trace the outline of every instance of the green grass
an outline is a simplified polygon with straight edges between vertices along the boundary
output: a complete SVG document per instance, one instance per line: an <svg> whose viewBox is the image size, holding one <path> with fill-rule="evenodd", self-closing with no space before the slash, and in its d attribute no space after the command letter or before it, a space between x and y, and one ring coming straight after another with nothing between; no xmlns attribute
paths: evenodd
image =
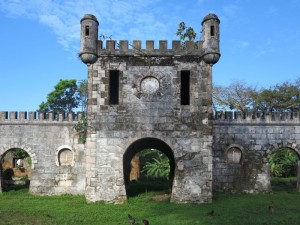
<svg viewBox="0 0 300 225"><path fill-rule="evenodd" d="M18 190L9 189L11 191L0 193L0 224L11 225L73 225L124 225L129 224L127 215L131 213L137 220L136 224L142 225L141 219L145 218L149 220L151 225L255 225L300 225L300 194L294 189L286 188L282 188L272 194L247 194L231 195L218 193L214 195L213 203L209 204L174 204L169 202L169 198L163 201L156 201L152 199L156 195L164 193L166 191L161 191L142 193L137 196L130 198L125 204L117 205L101 203L86 204L84 196L73 196L69 195L57 196L34 196L28 193L28 189ZM273 215L269 214L267 209L270 201L275 201L275 211ZM213 216L208 216L207 213L212 210L215 212Z"/></svg>

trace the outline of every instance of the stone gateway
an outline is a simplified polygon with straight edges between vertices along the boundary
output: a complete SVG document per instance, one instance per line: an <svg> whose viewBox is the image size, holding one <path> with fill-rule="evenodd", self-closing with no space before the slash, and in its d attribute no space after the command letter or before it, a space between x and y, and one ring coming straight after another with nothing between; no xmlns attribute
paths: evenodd
<svg viewBox="0 0 300 225"><path fill-rule="evenodd" d="M152 41L146 41L144 49L141 41L135 41L131 44L126 40L119 41L107 40L104 47L102 40L98 40L98 22L95 16L88 14L81 19L81 38L80 59L88 66L88 135L85 145L78 143L78 134L73 128L82 115L49 113L46 118L42 113L38 114L31 112L10 113L2 112L0 116L0 149L1 159L6 152L13 148L23 148L32 158L32 170L30 186L30 192L37 195L85 194L88 202L102 201L114 203L123 203L127 198L125 187L130 175L130 163L136 154L145 149L157 149L166 154L170 161L172 185L171 201L178 203L199 203L212 202L213 191L239 192L271 192L268 158L273 151L280 147L288 147L300 154L300 122L298 114L275 115L243 115L228 113L212 113L212 67L220 58L219 44L220 40L219 18L213 14L209 14L202 20L202 40L198 42L187 41L183 44L179 41L172 41L170 49L167 41L159 41L158 46Z"/></svg>

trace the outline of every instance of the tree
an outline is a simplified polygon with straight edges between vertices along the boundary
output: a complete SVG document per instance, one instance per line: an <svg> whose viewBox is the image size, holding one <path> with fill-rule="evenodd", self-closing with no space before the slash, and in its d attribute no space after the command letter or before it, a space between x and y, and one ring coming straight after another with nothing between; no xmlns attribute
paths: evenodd
<svg viewBox="0 0 300 225"><path fill-rule="evenodd" d="M238 81L233 82L233 83L226 87L214 85L213 90L213 103L215 111L222 110L236 110L240 111L244 113L248 112L252 107L252 106L254 99L255 93L257 92L255 88L251 86L247 85L244 82Z"/></svg>
<svg viewBox="0 0 300 225"><path fill-rule="evenodd" d="M256 110L267 112L282 112L287 111L292 112L300 110L300 79L298 79L294 82L285 82L281 84L278 84L268 89L263 89L255 95L254 108Z"/></svg>
<svg viewBox="0 0 300 225"><path fill-rule="evenodd" d="M181 43L182 48L185 48L185 44L184 42L187 38L190 41L194 41L197 35L193 28L191 27L187 27L185 23L184 22L180 22L177 30L176 35L179 36ZM195 46L197 46L196 44Z"/></svg>
<svg viewBox="0 0 300 225"><path fill-rule="evenodd" d="M88 85L87 80L80 80L78 83L78 88L79 102L79 106L81 106L82 110L82 112L87 112L87 108L88 92Z"/></svg>
<svg viewBox="0 0 300 225"><path fill-rule="evenodd" d="M63 112L70 112L74 109L78 107L79 103L80 96L79 96L77 84L75 79L67 80L63 80L61 79L55 86L53 91L48 94L46 102L42 102L39 106L38 112L48 112L52 111L59 112L65 111Z"/></svg>

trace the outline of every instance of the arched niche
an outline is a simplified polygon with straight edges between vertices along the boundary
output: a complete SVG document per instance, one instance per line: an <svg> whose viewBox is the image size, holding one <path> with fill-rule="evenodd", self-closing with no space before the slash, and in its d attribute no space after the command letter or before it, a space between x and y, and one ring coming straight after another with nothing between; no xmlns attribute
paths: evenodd
<svg viewBox="0 0 300 225"><path fill-rule="evenodd" d="M58 147L56 151L56 165L59 166L74 166L75 164L75 155L73 150L70 146L66 145L64 145L59 147Z"/></svg>

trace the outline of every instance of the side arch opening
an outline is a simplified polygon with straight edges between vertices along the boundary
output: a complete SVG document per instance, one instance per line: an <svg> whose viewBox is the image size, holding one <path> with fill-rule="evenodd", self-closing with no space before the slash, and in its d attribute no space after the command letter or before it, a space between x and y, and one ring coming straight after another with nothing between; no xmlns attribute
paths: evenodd
<svg viewBox="0 0 300 225"><path fill-rule="evenodd" d="M175 166L175 160L173 152L169 145L159 139L155 138L142 138L132 143L126 150L123 156L123 164L124 178L126 190L127 197L135 196L142 193L150 191L163 191L167 193L171 192L173 182ZM170 169L168 173L165 177L165 173L161 174L160 172L166 169ZM147 173L149 169L154 171ZM150 165L148 169L146 165ZM143 154L144 151L147 154ZM167 162L168 166L165 166ZM161 171L156 170L158 169Z"/></svg>
<svg viewBox="0 0 300 225"><path fill-rule="evenodd" d="M296 190L300 191L300 164L299 155L297 151L291 148L287 147L278 147L272 151L271 155L268 157L270 173L270 178L271 182L272 190L278 190L278 191L287 189L292 190Z"/></svg>
<svg viewBox="0 0 300 225"><path fill-rule="evenodd" d="M21 148L12 148L3 153L0 159L1 179L1 191L5 191L25 189L29 189L31 175L33 167L32 160L28 152Z"/></svg>

